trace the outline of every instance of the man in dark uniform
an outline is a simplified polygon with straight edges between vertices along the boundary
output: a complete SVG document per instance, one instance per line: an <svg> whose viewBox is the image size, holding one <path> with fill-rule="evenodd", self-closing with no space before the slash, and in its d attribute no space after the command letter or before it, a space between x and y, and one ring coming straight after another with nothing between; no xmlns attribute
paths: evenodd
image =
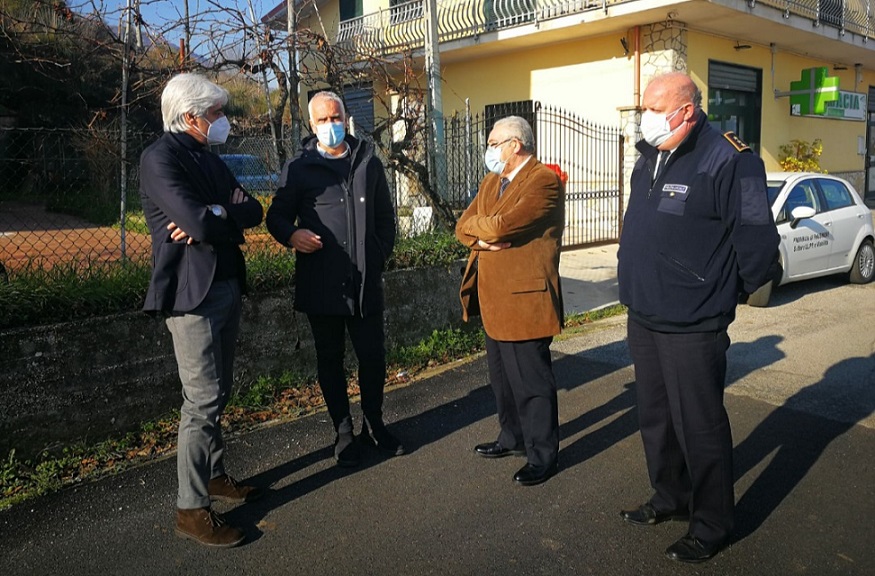
<svg viewBox="0 0 875 576"><path fill-rule="evenodd" d="M702 94L687 74L673 72L655 77L644 92L641 128L644 139L636 145L641 154L631 177L631 192L618 252L619 300L628 307L628 342L635 370L639 422L653 496L638 508L621 512L623 519L631 524L652 525L668 520L690 520L687 533L664 551L671 560L696 563L710 559L727 544L734 522L734 488L731 429L723 401L729 338L726 330L734 318L739 295L753 292L765 282L777 257L778 236L768 205L766 178L762 160L732 133L723 134L712 128L701 108Z"/></svg>
<svg viewBox="0 0 875 576"><path fill-rule="evenodd" d="M362 410L364 417L360 439L392 455L401 455L404 451L402 444L384 425L382 411L386 371L383 318L384 303L382 274L395 242L395 213L383 166L370 143L345 134L346 116L342 100L335 93L323 91L314 95L309 104L310 123L315 135L305 140L300 151L283 169L279 187L266 218L268 230L277 241L296 250L295 309L306 313L313 333L316 351L318 380L336 432L335 457L339 466L354 466L360 463L360 450L354 436L344 368L345 332L349 335L358 360Z"/></svg>

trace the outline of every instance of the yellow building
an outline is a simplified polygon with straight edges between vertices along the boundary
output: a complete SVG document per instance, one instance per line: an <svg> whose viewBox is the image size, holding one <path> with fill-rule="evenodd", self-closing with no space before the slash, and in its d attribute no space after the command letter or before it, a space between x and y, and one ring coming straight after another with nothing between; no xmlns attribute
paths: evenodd
<svg viewBox="0 0 875 576"><path fill-rule="evenodd" d="M768 170L779 170L780 147L794 140L823 141L822 169L849 179L867 199L875 203L875 17L864 0L453 0L415 0L401 3L390 0L317 0L300 9L298 29L322 30L335 44L386 57L411 49L419 64L425 68L429 5L432 1L438 42L443 115L448 117L467 108L477 113L497 104L534 102L562 109L596 123L617 126L625 138L623 169L629 171L634 163L641 95L650 76L674 69L688 72L703 91L703 106L712 122L724 130L732 130L761 154ZM264 18L276 29L286 30L285 1ZM301 100L306 102L307 90L302 89Z"/></svg>

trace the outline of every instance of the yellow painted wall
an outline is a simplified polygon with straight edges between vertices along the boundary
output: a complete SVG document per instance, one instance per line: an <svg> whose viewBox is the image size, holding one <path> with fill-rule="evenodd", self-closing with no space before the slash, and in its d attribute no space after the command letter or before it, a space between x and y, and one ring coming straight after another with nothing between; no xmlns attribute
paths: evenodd
<svg viewBox="0 0 875 576"><path fill-rule="evenodd" d="M795 117L790 115L789 97L774 98L774 91L790 91L790 82L801 79L801 70L812 67L829 66L829 75L840 77L840 90L866 93L875 76L866 72L860 86L854 86L855 71L851 69L844 71L832 71L832 63L816 60L778 51L774 58L774 80L772 76L772 55L769 47L754 45L748 50L734 50L735 42L692 32L688 32L688 64L691 75L703 91L703 106L707 109L707 76L709 59L759 69L762 73L761 154L768 170L779 170L780 146L796 139L810 141L819 138L824 142L820 165L829 172L860 171L864 169L865 158L857 153L859 137L865 137L866 122L821 118Z"/></svg>
<svg viewBox="0 0 875 576"><path fill-rule="evenodd" d="M563 43L543 48L529 48L487 57L469 59L445 65L442 69L444 113L450 115L455 111L464 112L465 98L469 98L472 111L481 111L486 105L519 100L536 100L545 105L558 106L597 123L618 124L620 119L618 107L632 105L633 76L631 59L623 56L617 35Z"/></svg>
<svg viewBox="0 0 875 576"><path fill-rule="evenodd" d="M455 112L464 113L466 97L473 112L482 112L485 105L520 100L536 100L545 105L561 107L590 121L607 124L618 124L620 120L619 108L634 105L634 73L632 57L624 56L616 33L602 37L586 38L540 48L526 48L488 56L472 56L460 61L446 63L442 66L444 114L450 116ZM774 90L789 91L791 81L798 80L804 68L828 65L831 75L839 76L841 90L866 93L870 84L875 86L875 71L864 71L862 81L855 86L855 70L832 71L832 63L778 51L773 58L769 46L755 45L746 50L734 50L735 41L688 30L687 35L688 71L703 91L704 105L707 111L707 80L709 60L757 68L762 74L761 154L769 170L778 170L779 147L795 139L811 141L819 137L825 146L820 165L829 172L863 171L866 158L858 154L858 138L866 135L866 122L820 118L791 117L789 97L774 98ZM332 2L320 7L321 23L313 16L302 24L318 31L323 24L329 36L335 35L339 21L338 2ZM364 13L369 14L389 6L389 0L364 0ZM302 103L306 104L306 94L302 94ZM642 91L647 78L642 78ZM423 71L422 82L427 82Z"/></svg>

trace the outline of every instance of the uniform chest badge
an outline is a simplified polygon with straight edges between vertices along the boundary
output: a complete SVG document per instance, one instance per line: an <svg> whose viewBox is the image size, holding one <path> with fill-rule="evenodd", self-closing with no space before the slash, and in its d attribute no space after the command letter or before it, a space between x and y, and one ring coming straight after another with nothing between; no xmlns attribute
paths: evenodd
<svg viewBox="0 0 875 576"><path fill-rule="evenodd" d="M669 197L673 197L678 196L685 197L688 192L689 187L685 185L675 184L665 184L662 189Z"/></svg>

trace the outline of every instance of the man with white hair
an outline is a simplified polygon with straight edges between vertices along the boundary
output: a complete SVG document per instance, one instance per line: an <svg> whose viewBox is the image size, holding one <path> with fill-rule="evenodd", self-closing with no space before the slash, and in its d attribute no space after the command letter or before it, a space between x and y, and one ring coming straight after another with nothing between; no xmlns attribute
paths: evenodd
<svg viewBox="0 0 875 576"><path fill-rule="evenodd" d="M227 91L198 74L179 74L170 80L162 93L161 106L165 133L142 153L140 167L140 193L145 217L151 233L153 270L143 310L164 317L172 338L182 386L183 403L180 416L177 459L178 482L176 534L211 547L232 547L244 541L243 531L227 525L211 508L211 500L239 503L252 501L263 493L259 489L238 483L224 471L224 447L219 419L232 392L234 354L239 327L246 270L240 245L244 243L243 229L259 225L264 209L240 185L222 160L209 150L209 145L223 143L231 129L222 109L229 99Z"/></svg>
<svg viewBox="0 0 875 576"><path fill-rule="evenodd" d="M267 228L278 242L296 250L295 309L306 314L312 330L317 358L317 377L336 433L334 445L335 459L339 466L353 467L359 464L361 458L360 441L372 444L389 455L396 456L405 453L402 444L386 427L383 420L383 395L386 377L386 355L384 341L384 302L382 273L394 247L396 226L394 210L384 168L371 143L346 134L347 117L342 100L336 93L323 91L314 95L309 103L310 125L315 135L305 140L299 152L283 168L279 186L266 218ZM364 420L359 438L355 439L344 368L345 333L350 337L359 365L358 376Z"/></svg>

